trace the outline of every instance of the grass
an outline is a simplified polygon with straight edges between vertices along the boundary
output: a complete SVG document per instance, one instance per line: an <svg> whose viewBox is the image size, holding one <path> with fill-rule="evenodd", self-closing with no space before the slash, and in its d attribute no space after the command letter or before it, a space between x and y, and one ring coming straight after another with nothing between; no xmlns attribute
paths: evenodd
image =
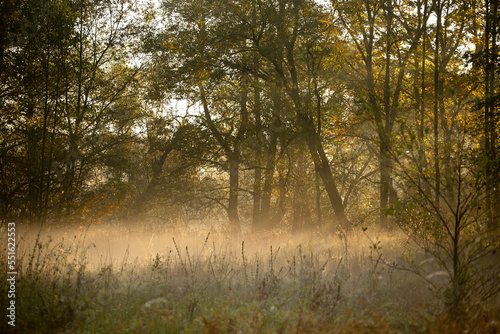
<svg viewBox="0 0 500 334"><path fill-rule="evenodd" d="M16 330L23 333L415 333L498 332L500 328L498 316L499 304L495 301L468 309L460 323L447 316L437 290L421 278L438 270L417 248L412 248L403 234L372 231L351 231L347 236L348 242L334 235L306 234L294 237L280 232L229 238L223 234L157 230L128 229L122 226L100 225L81 230L61 229L44 230L36 242L36 235L20 228L17 255L18 280L16 287ZM420 276L404 268L409 259L418 265ZM443 276L435 275L434 285L438 287L447 284ZM6 250L2 249L0 261L6 268ZM3 320L0 330L6 332L11 329ZM6 287L2 286L1 296L7 296ZM6 272L1 272L0 277L4 282Z"/></svg>

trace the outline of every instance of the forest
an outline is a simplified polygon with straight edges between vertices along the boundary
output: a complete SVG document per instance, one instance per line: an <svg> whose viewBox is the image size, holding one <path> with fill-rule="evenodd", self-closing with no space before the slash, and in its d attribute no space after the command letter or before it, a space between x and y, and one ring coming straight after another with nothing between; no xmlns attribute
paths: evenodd
<svg viewBox="0 0 500 334"><path fill-rule="evenodd" d="M16 264L0 273L3 282L15 271L15 326L2 319L1 332L49 333L145 333L497 333L500 329L500 99L500 2L496 0L0 0L0 231L2 235L1 268ZM2 300L12 292L12 286L0 286Z"/></svg>

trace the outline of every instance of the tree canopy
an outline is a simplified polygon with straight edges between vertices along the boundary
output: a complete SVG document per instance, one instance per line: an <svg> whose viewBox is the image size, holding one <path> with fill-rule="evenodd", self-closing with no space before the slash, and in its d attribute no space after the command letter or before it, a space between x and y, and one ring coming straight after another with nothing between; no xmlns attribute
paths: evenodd
<svg viewBox="0 0 500 334"><path fill-rule="evenodd" d="M479 197L474 201L489 228L497 228L500 214L499 179L498 0L337 1L287 0L161 1L159 5L122 0L90 1L2 1L0 44L0 190L2 220L18 218L27 221L94 221L140 217L170 226L189 225L203 217L207 224L235 231L281 228L335 231L377 223L387 229L402 222L396 214L401 203L418 202L437 215L456 214L463 198L472 192Z"/></svg>

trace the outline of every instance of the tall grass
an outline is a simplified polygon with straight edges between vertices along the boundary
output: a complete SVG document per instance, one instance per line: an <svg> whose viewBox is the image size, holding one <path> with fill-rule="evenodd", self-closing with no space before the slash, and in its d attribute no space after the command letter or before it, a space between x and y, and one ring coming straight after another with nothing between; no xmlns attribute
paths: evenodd
<svg viewBox="0 0 500 334"><path fill-rule="evenodd" d="M494 303L470 312L468 320L459 324L446 317L442 303L429 283L421 278L433 274L437 267L425 261L427 256L409 248L405 235L351 231L347 236L349 242L332 235L323 236L312 233L299 236L276 233L233 237L212 233L188 233L180 231L131 231L124 228L100 226L79 231L46 231L33 240L27 233L18 246L17 320L16 329L24 333L301 333L382 333L394 332L409 333L500 330L497 315L500 305ZM420 276L406 270L397 270L410 258L419 265ZM437 275L433 278L434 286L446 283L446 279ZM6 251L2 250L0 262L6 268ZM4 320L0 327L4 333L9 329ZM2 281L6 280L5 271L0 274ZM2 296L7 294L3 285Z"/></svg>

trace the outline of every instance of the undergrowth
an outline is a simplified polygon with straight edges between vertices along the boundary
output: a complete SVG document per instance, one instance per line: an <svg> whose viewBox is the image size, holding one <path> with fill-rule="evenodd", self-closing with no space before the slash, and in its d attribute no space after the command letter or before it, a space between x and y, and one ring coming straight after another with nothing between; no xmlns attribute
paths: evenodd
<svg viewBox="0 0 500 334"><path fill-rule="evenodd" d="M486 305L472 305L459 321L448 315L435 287L447 284L439 275L432 286L421 278L439 269L426 261L426 256L408 246L407 237L396 233L378 233L378 237L361 231L348 233L349 244L335 236L311 234L293 237L280 233L242 236L229 238L225 235L165 232L156 236L159 244L142 246L149 251L137 256L125 240L122 232L109 236L107 247L94 244L93 240L102 230L93 235L87 230L70 238L50 237L45 233L32 240L26 237L19 240L17 254L18 281L16 287L16 331L24 333L442 333L473 332L496 333L500 328L498 317L499 304L493 301ZM419 275L404 269L409 257L419 265ZM2 267L6 267L6 252L3 248L0 260ZM12 330L3 320L0 332ZM2 285L2 299L7 295L6 286ZM0 277L5 282L4 270Z"/></svg>

